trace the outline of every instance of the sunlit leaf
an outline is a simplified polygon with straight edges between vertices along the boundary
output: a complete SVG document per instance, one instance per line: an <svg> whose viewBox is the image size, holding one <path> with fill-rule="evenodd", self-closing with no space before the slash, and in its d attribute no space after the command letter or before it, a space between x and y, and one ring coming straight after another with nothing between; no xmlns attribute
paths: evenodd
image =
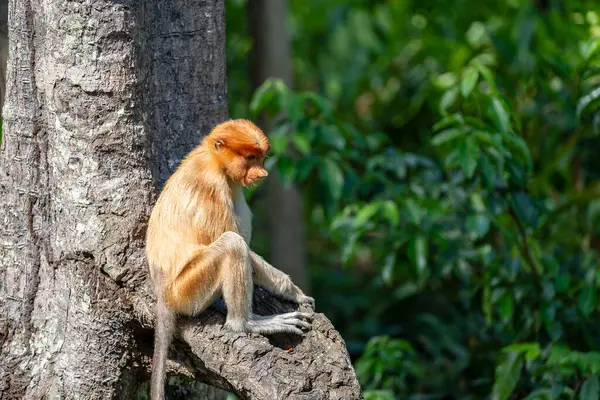
<svg viewBox="0 0 600 400"><path fill-rule="evenodd" d="M445 116L440 120L434 124L433 129L435 131L439 131L439 130L447 128L455 124L460 124L464 123L463 117L460 113L456 113L454 114Z"/></svg>
<svg viewBox="0 0 600 400"><path fill-rule="evenodd" d="M442 114L444 114L448 108L450 108L455 102L457 98L459 91L459 87L455 87L445 92L440 101L439 107Z"/></svg>
<svg viewBox="0 0 600 400"><path fill-rule="evenodd" d="M384 218L388 220L395 226L399 225L400 221L400 212L398 208L397 204L390 201L383 202L382 209Z"/></svg>
<svg viewBox="0 0 600 400"><path fill-rule="evenodd" d="M472 63L488 84L492 90L496 91L496 83L494 77L494 75L490 69L486 66L479 62Z"/></svg>
<svg viewBox="0 0 600 400"><path fill-rule="evenodd" d="M279 112L282 105L283 97L287 93L287 89L281 80L277 79L269 79L264 82L253 94L250 104L250 110L254 113L258 113L262 111L267 111L271 116Z"/></svg>
<svg viewBox="0 0 600 400"><path fill-rule="evenodd" d="M380 203L375 202L369 203L360 209L360 210L356 215L354 222L354 226L358 227L362 226L374 216L380 209Z"/></svg>
<svg viewBox="0 0 600 400"><path fill-rule="evenodd" d="M434 146L438 146L442 144L453 140L459 137L464 135L464 130L457 128L450 128L452 129L447 129L441 132L434 136L431 142Z"/></svg>
<svg viewBox="0 0 600 400"><path fill-rule="evenodd" d="M533 360L540 356L542 352L541 351L540 344L536 342L531 343L523 343L513 344L505 347L501 350L506 353L514 352L519 353L524 353L527 361Z"/></svg>
<svg viewBox="0 0 600 400"><path fill-rule="evenodd" d="M461 82L461 92L464 97L468 97L476 85L479 74L478 70L471 67L467 67L464 71Z"/></svg>
<svg viewBox="0 0 600 400"><path fill-rule="evenodd" d="M493 120L497 128L501 132L510 132L510 117L508 112L505 106L498 97L493 97L492 99L490 112Z"/></svg>
<svg viewBox="0 0 600 400"><path fill-rule="evenodd" d="M495 374L495 378L492 390L492 400L507 400L515 388L520 378L523 361L521 353L515 352L510 352L512 353L505 354L500 362L496 367Z"/></svg>
<svg viewBox="0 0 600 400"><path fill-rule="evenodd" d="M334 199L338 199L341 197L344 181L344 176L340 167L332 159L327 158L323 162L321 170L321 175L327 184L331 195Z"/></svg>
<svg viewBox="0 0 600 400"><path fill-rule="evenodd" d="M409 241L409 245L408 254L413 264L416 268L418 275L421 276L427 266L427 241L425 237L419 235L413 239Z"/></svg>
<svg viewBox="0 0 600 400"><path fill-rule="evenodd" d="M382 268L382 278L384 282L388 285L392 283L393 277L393 271L396 261L396 257L395 253L392 252L387 255L384 261Z"/></svg>

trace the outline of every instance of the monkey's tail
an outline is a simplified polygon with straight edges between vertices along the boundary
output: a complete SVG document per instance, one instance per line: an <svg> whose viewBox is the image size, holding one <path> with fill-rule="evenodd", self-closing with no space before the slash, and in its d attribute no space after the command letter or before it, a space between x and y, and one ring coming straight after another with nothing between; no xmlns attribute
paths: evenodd
<svg viewBox="0 0 600 400"><path fill-rule="evenodd" d="M153 363L151 379L151 400L164 400L166 373L166 364L170 345L172 341L175 329L175 313L169 310L165 302L159 298L157 303L154 346Z"/></svg>

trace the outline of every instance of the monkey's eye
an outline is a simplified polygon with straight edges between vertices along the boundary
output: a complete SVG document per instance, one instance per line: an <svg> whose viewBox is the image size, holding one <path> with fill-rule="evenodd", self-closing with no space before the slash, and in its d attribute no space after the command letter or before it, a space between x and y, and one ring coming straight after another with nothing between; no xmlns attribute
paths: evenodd
<svg viewBox="0 0 600 400"><path fill-rule="evenodd" d="M250 161L252 161L256 159L256 156L254 155L249 155L248 157L247 155L247 160Z"/></svg>

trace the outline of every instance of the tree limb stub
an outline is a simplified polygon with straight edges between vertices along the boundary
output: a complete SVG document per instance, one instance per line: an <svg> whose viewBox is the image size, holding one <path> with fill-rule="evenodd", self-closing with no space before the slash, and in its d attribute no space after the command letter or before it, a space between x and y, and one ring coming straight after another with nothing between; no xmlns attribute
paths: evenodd
<svg viewBox="0 0 600 400"><path fill-rule="evenodd" d="M177 340L181 342L174 346L178 352L185 351L187 357L191 357L193 373L198 380L232 392L242 399L270 400L281 399L307 399L355 400L363 397L343 339L323 313L315 313L311 330L302 337L280 334L269 336L228 331L224 328L225 314L212 307L196 317L179 318ZM260 287L255 287L253 312L263 315L294 311L298 306L275 297ZM139 318L147 327L154 324L153 308L155 299L146 285L139 293L134 305ZM300 311L312 311L309 305L300 305Z"/></svg>

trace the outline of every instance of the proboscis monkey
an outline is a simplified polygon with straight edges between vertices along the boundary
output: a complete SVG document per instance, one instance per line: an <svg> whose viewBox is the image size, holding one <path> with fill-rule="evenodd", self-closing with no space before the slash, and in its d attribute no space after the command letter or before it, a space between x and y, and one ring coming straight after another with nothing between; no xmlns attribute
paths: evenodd
<svg viewBox="0 0 600 400"><path fill-rule="evenodd" d="M314 299L304 294L287 275L272 266L249 248L251 233L251 213L245 200L242 188L252 186L268 175L264 167L264 160L270 147L268 139L256 125L247 120L230 120L217 125L198 147L189 153L166 183L155 205L149 220L146 239L146 254L158 301L151 387L151 400L164 399L165 370L168 351L174 332L176 314L197 315L222 296L227 308L226 327L232 330L268 334L283 332L301 334L310 327L311 314L296 312L267 316L259 316L252 313L253 282L278 295L293 302L314 304Z"/></svg>

